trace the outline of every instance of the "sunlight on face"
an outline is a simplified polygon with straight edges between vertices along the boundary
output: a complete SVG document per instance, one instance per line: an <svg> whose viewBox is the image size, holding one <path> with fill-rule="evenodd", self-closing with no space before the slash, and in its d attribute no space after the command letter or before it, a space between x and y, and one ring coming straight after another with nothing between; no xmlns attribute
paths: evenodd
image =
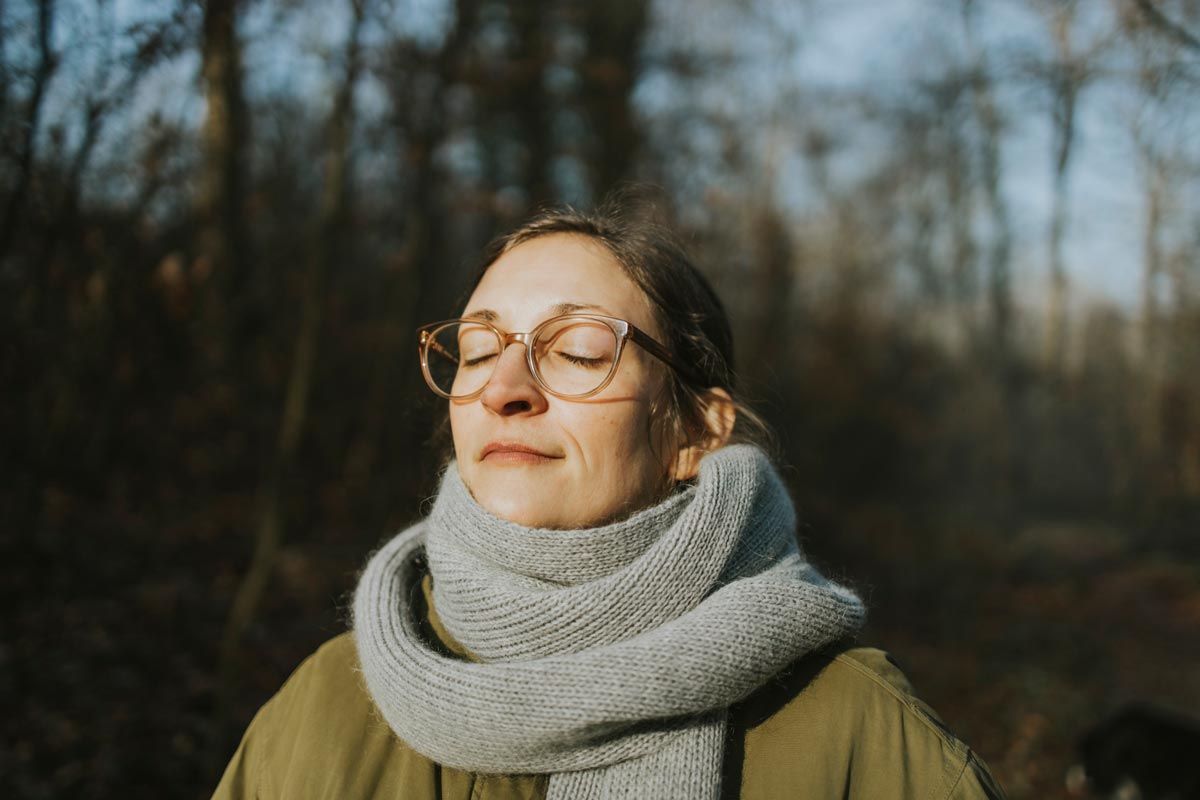
<svg viewBox="0 0 1200 800"><path fill-rule="evenodd" d="M481 395L469 401L450 401L450 416L456 459L464 482L481 505L497 516L528 526L567 529L591 526L622 517L651 503L661 490L670 460L652 445L650 410L664 383L666 367L631 343L625 348L615 377L600 393L580 400L566 400L546 393L529 373L524 344L510 344L496 363L494 374ZM507 252L490 267L463 311L464 316L491 311L493 324L505 332L528 332L568 303L587 307L583 310L624 319L662 341L649 301L602 244L580 235L553 234L526 241Z"/></svg>

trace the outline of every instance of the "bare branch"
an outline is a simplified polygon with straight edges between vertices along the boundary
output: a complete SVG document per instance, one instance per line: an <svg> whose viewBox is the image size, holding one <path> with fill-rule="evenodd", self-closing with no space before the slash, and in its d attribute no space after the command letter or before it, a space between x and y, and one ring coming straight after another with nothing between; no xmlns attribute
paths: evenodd
<svg viewBox="0 0 1200 800"><path fill-rule="evenodd" d="M1200 52L1200 38L1167 17L1149 0L1133 0L1135 5L1155 28L1168 35L1187 48Z"/></svg>

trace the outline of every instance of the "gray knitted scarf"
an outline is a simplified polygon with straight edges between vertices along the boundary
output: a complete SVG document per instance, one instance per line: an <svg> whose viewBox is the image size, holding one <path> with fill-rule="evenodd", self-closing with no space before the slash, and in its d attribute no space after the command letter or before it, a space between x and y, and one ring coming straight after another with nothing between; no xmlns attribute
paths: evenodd
<svg viewBox="0 0 1200 800"><path fill-rule="evenodd" d="M794 536L795 513L785 488L765 455L749 445L722 447L702 460L697 483L620 522L583 530L530 529L493 516L474 501L453 464L446 470L430 516L392 539L368 560L354 599L354 632L363 675L373 700L394 732L412 748L442 765L482 773L551 773L548 798L716 798L719 794L727 709L802 655L858 630L865 613L856 594L823 578L801 555ZM434 605L447 631L481 661L456 658L425 640L413 599L421 593L419 558L424 551L432 577Z"/></svg>

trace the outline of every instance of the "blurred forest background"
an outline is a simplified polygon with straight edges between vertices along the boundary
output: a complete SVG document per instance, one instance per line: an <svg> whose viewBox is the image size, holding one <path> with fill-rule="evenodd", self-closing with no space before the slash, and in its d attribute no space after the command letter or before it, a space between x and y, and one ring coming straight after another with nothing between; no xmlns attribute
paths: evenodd
<svg viewBox="0 0 1200 800"><path fill-rule="evenodd" d="M1080 732L1133 698L1200 715L1200 3L1195 0L854 0L343 0L1 0L0 5L0 516L0 708L0 784L6 797L207 797L251 715L314 646L344 629L347 595L368 552L418 515L438 459L429 432L437 407L416 368L414 327L451 314L481 244L547 201L590 205L623 180L650 181L734 315L746 388L780 433L812 558L866 593L872 617L864 642L891 649L925 698L981 753L1013 798L1058 797Z"/></svg>

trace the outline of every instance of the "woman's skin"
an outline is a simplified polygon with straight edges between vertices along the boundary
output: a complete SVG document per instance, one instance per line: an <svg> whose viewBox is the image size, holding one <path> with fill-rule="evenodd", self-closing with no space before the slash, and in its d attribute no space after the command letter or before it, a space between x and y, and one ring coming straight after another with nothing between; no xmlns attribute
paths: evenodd
<svg viewBox="0 0 1200 800"><path fill-rule="evenodd" d="M544 392L529 372L524 344L513 343L503 352L482 395L467 401L450 401L450 420L458 470L478 503L495 515L526 526L565 529L588 527L617 519L656 501L669 475L678 480L694 475L700 455L691 448L669 453L655 447L650 410L665 385L668 367L631 342L626 345L616 374L602 392L580 400L566 400ZM663 338L649 301L602 244L576 234L549 234L524 242L505 253L489 268L465 307L462 317L482 315L504 332L530 331L546 318L577 310L625 319L661 342ZM721 429L732 426L732 409L722 407ZM486 452L496 442L501 449ZM717 400L728 400L722 391Z"/></svg>

